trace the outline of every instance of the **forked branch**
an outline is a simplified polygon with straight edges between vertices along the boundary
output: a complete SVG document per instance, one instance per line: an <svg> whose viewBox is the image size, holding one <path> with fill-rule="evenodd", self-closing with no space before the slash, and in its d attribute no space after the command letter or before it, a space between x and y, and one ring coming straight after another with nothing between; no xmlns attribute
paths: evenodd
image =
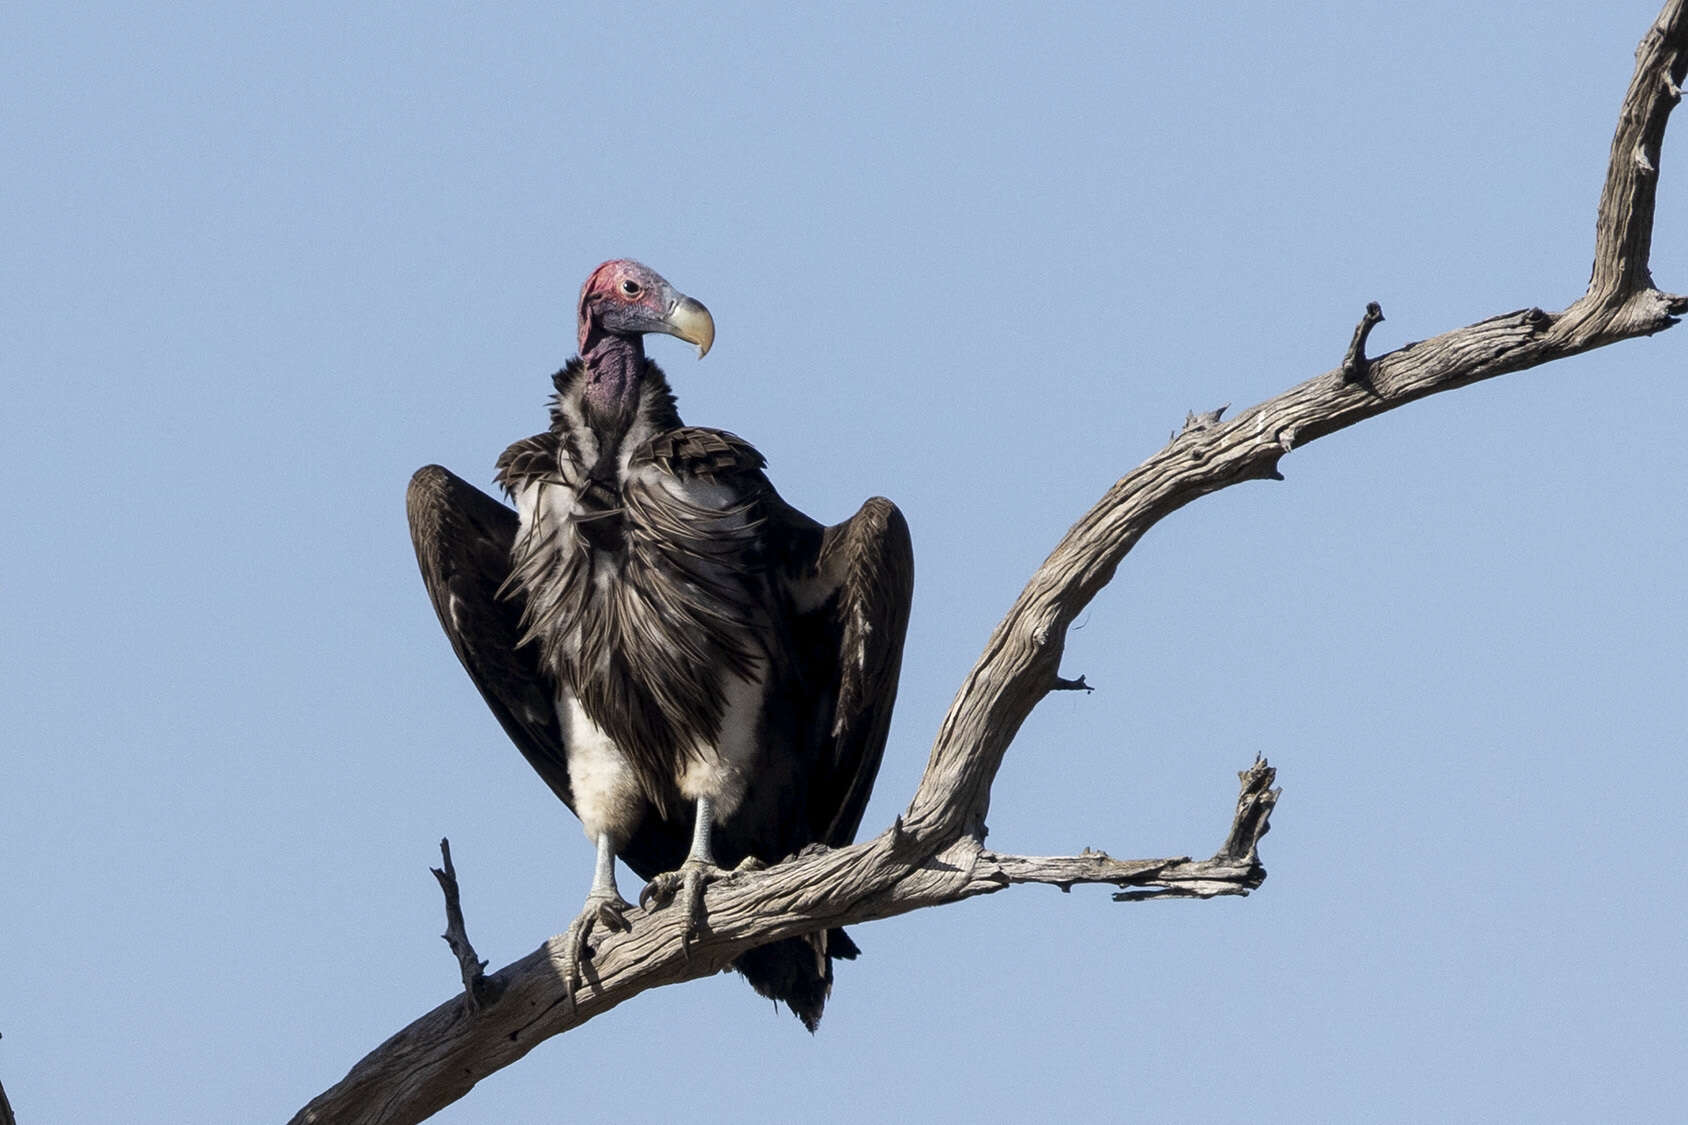
<svg viewBox="0 0 1688 1125"><path fill-rule="evenodd" d="M1063 538L998 625L943 721L923 776L905 814L879 837L850 847L795 858L762 872L736 874L709 888L707 932L687 948L678 911L634 912L630 931L599 941L572 1006L558 969L558 939L486 978L471 950L458 959L478 1006L452 998L392 1037L295 1118L297 1122L412 1122L422 1120L543 1041L651 988L717 972L748 948L779 938L896 915L1026 883L1113 883L1121 900L1247 893L1265 877L1256 852L1277 795L1264 761L1247 771L1227 842L1213 859L1116 860L1096 851L1065 857L1007 857L983 848L991 784L1022 722L1049 691L1082 686L1059 673L1067 630L1150 526L1199 497L1245 480L1279 479L1279 461L1291 449L1414 400L1666 328L1688 309L1688 299L1654 289L1648 265L1662 138L1688 68L1688 0L1669 0L1637 51L1637 68L1622 107L1600 205L1592 277L1586 294L1560 314L1533 308L1505 313L1371 359L1365 356L1366 334L1377 317L1368 309L1341 365L1223 422L1218 411L1193 416L1169 444L1116 484ZM459 916L451 927L468 947Z"/></svg>
<svg viewBox="0 0 1688 1125"><path fill-rule="evenodd" d="M1246 480L1279 479L1278 461L1294 448L1417 399L1667 328L1688 308L1688 298L1656 291L1647 268L1661 146L1669 112L1678 99L1688 60L1688 25L1683 0L1669 0L1637 50L1637 69L1623 104L1598 217L1593 277L1586 295L1558 315L1533 308L1502 314L1366 361L1364 380L1350 380L1343 365L1221 422L1215 414L1193 418L1167 446L1121 480L1073 526L1032 579L992 636L947 714L906 820L913 833L945 840L983 822L993 779L1009 744L1058 669L1067 629L1146 531L1165 516L1204 495Z"/></svg>

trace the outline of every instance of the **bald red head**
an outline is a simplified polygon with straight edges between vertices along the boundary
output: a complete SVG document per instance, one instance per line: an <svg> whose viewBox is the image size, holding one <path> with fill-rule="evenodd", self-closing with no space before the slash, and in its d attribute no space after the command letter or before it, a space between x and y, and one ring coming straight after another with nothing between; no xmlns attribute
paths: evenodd
<svg viewBox="0 0 1688 1125"><path fill-rule="evenodd" d="M605 336L637 337L652 331L673 335L698 346L700 359L713 343L714 327L712 318L704 305L676 291L664 278L639 262L629 259L617 259L604 262L590 274L579 293L577 330L580 353L584 356Z"/></svg>

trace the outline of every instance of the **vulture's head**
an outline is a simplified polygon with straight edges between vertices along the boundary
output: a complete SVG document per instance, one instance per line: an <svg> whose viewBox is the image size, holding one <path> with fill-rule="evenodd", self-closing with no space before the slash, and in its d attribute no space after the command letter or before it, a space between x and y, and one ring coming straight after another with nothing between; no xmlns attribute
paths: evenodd
<svg viewBox="0 0 1688 1125"><path fill-rule="evenodd" d="M637 337L650 332L666 333L696 345L701 359L713 342L714 327L711 315L701 303L675 290L665 279L641 263L626 258L604 262L594 270L581 289L578 307L579 350L583 356L605 336Z"/></svg>

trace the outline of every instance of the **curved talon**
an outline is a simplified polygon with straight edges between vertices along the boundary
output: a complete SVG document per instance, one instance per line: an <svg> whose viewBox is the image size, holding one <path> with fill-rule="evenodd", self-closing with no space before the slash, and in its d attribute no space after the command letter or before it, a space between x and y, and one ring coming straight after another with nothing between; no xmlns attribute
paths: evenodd
<svg viewBox="0 0 1688 1125"><path fill-rule="evenodd" d="M586 910L595 913L597 922L613 932L626 932L631 928L625 913L632 909L631 905L617 894L600 899L595 903L589 899Z"/></svg>
<svg viewBox="0 0 1688 1125"><path fill-rule="evenodd" d="M657 910L672 904L678 894L687 920L684 940L689 943L707 928L703 893L709 883L723 879L729 873L712 864L701 860L688 859L679 870L660 874L652 879L640 893L641 907L654 903Z"/></svg>
<svg viewBox="0 0 1688 1125"><path fill-rule="evenodd" d="M687 918L684 940L689 943L708 927L704 902L704 890L708 883L720 877L723 873L720 868L700 862L696 864L688 863L682 867L684 882L682 896L682 905Z"/></svg>
<svg viewBox="0 0 1688 1125"><path fill-rule="evenodd" d="M639 898L639 904L642 909L650 909L653 901L657 910L670 904L681 884L682 877L678 870L659 874L651 879L641 891Z"/></svg>
<svg viewBox="0 0 1688 1125"><path fill-rule="evenodd" d="M562 979L565 998L571 1012L575 1009L577 988L581 980L580 967L586 939L591 927L590 914L584 912L573 920L564 935L560 974Z"/></svg>
<svg viewBox="0 0 1688 1125"><path fill-rule="evenodd" d="M624 913L632 908L619 894L611 892L606 894L594 893L589 895L581 912L571 923L563 937L562 968L565 995L571 1008L574 1007L576 991L584 979L582 970L585 963L591 959L593 952L587 941L596 926L614 932L625 932L631 928Z"/></svg>

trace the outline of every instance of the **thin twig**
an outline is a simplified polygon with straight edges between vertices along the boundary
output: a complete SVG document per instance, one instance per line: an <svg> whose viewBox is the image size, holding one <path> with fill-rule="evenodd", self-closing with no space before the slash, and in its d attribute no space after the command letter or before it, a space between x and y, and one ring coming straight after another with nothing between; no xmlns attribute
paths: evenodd
<svg viewBox="0 0 1688 1125"><path fill-rule="evenodd" d="M463 999L469 1013L477 1013L497 1001L503 988L483 975L487 962L479 959L468 937L461 907L459 886L453 865L448 838L442 838L440 845L444 868L429 868L439 883L444 895L448 928L442 936L458 961L464 988Z"/></svg>
<svg viewBox="0 0 1688 1125"><path fill-rule="evenodd" d="M1367 304L1362 318L1357 325L1340 368L1345 382L1360 382L1365 379L1370 363L1366 356L1366 343L1374 327L1385 319L1378 302L1372 301Z"/></svg>
<svg viewBox="0 0 1688 1125"><path fill-rule="evenodd" d="M1086 682L1086 677L1082 674L1075 679L1068 679L1058 676L1053 679L1050 691L1082 691L1091 694L1095 689Z"/></svg>

